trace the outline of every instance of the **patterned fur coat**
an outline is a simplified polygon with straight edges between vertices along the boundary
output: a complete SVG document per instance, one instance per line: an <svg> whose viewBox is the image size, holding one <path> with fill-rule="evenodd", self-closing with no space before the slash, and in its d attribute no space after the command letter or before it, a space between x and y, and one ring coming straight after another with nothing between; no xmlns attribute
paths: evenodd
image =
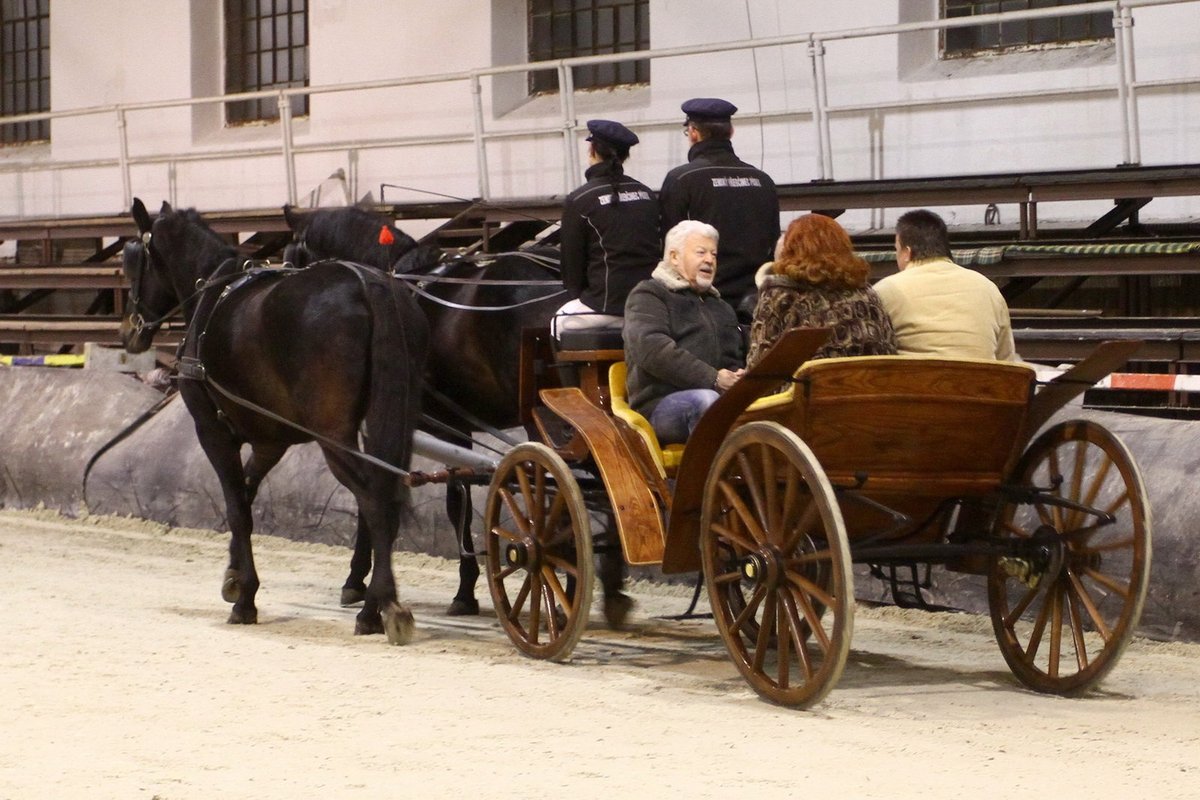
<svg viewBox="0 0 1200 800"><path fill-rule="evenodd" d="M854 289L799 282L772 272L772 264L766 264L758 271L759 296L751 328L747 367L753 366L786 330L796 327L829 327L833 329L829 339L812 358L897 354L895 334L890 320L874 290L869 287Z"/></svg>

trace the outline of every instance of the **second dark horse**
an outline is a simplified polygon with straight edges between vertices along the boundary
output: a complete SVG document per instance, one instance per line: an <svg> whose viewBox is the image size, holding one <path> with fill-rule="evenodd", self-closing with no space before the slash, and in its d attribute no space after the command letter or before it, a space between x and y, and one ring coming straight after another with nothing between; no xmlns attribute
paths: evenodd
<svg viewBox="0 0 1200 800"><path fill-rule="evenodd" d="M122 326L122 340L128 352L146 351L163 320L181 308L189 326L180 353L180 393L194 421L198 439L220 482L231 532L230 556L221 595L233 606L228 622L248 625L257 622L255 599L259 584L251 546L251 506L261 481L291 445L316 440L334 476L353 493L358 505L357 540L376 564L355 628L356 634L385 633L394 645L409 641L414 627L412 613L398 602L391 556L406 488L398 473L409 465L413 428L420 409L420 384L427 339L427 324L409 293L394 280L358 265L330 262L308 270L245 269L234 248L206 226L194 210L176 211L166 202L153 220L139 199L131 207L141 238L126 246L125 269L130 285L130 312ZM240 448L248 442L252 451L243 465Z"/></svg>

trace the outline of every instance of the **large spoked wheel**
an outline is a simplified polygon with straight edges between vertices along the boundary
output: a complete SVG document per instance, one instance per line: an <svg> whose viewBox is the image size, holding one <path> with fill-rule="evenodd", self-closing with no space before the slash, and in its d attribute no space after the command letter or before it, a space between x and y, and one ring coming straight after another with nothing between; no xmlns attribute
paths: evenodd
<svg viewBox="0 0 1200 800"><path fill-rule="evenodd" d="M853 625L853 587L850 554L844 523L831 486L811 450L795 434L774 422L754 422L738 428L725 440L706 478L700 537L703 571L716 624L734 663L752 688L763 698L785 706L808 707L820 701L839 680L848 655Z"/></svg>
<svg viewBox="0 0 1200 800"><path fill-rule="evenodd" d="M532 442L518 445L502 459L489 487L484 520L486 535L486 573L497 616L513 643L524 653L535 658L559 661L568 659L587 626L594 581L593 553L589 520L579 486L563 459L543 444Z"/></svg>
<svg viewBox="0 0 1200 800"><path fill-rule="evenodd" d="M1102 427L1089 421L1071 421L1048 429L1027 449L1015 471L1014 483L1052 491L1056 496L1099 513L1038 502L1005 506L998 521L998 535L1016 539L1018 555L993 559L988 585L990 615L1003 656L1018 680L1038 692L1068 695L1084 692L1099 682L1115 665L1138 625L1148 586L1151 556L1151 516L1140 472L1122 441Z"/></svg>

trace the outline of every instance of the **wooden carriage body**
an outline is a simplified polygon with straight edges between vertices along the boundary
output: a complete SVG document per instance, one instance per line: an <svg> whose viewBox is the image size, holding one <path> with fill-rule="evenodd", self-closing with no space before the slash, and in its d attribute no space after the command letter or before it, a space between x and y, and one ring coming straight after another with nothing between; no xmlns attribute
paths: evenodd
<svg viewBox="0 0 1200 800"><path fill-rule="evenodd" d="M776 703L805 707L819 701L837 681L848 654L854 607L852 564L936 563L986 574L993 625L1005 659L1021 682L1040 691L1070 694L1090 688L1114 665L1135 627L1148 583L1150 515L1139 473L1123 444L1098 425L1085 421L1058 424L1029 441L1063 405L1127 359L1138 343L1109 343L1049 385L1039 385L1033 368L1022 363L896 356L809 360L828 335L821 329L792 330L707 411L684 448L661 448L648 423L626 403L619 351L571 354L566 361L588 364L583 386L540 390L541 409L558 417L574 434L563 439L534 414L545 443L507 457L492 484L487 511L489 579L503 623L517 646L536 657L566 658L586 624L593 552L581 479L596 483L627 563L660 566L664 574L702 571L718 628L737 667L757 693ZM505 584L524 569L529 576L510 590Z"/></svg>

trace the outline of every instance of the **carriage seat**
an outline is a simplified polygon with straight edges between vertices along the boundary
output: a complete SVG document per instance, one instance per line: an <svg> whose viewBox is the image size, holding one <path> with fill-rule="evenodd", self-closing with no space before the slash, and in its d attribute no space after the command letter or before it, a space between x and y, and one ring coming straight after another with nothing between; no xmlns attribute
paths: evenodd
<svg viewBox="0 0 1200 800"><path fill-rule="evenodd" d="M684 444L669 444L665 448L661 447L655 433L648 420L629 405L626 387L627 370L625 361L618 361L610 366L608 377L612 413L632 427L642 438L661 476L665 478L674 474L681 460L684 448Z"/></svg>
<svg viewBox="0 0 1200 800"><path fill-rule="evenodd" d="M603 329L605 330L588 330L566 331L562 332L558 340L558 347L560 351L622 351L624 346L621 330Z"/></svg>

